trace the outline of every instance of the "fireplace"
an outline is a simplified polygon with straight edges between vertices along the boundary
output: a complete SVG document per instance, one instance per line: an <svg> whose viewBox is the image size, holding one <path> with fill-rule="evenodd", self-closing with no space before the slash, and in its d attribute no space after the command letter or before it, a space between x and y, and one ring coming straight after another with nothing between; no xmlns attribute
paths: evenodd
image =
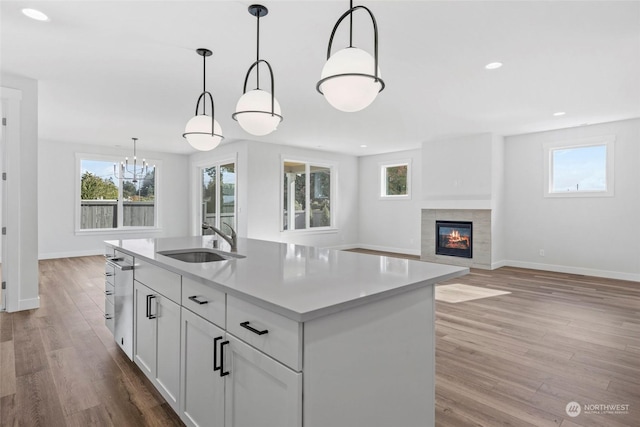
<svg viewBox="0 0 640 427"><path fill-rule="evenodd" d="M438 220L436 223L436 255L444 255L467 258L472 258L472 222L456 221L442 221Z"/></svg>

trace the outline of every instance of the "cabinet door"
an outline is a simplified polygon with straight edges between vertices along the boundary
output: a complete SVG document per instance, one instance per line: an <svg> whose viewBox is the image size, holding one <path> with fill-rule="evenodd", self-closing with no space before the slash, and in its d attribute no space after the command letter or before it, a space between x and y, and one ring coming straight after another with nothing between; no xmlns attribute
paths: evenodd
<svg viewBox="0 0 640 427"><path fill-rule="evenodd" d="M300 427L302 423L302 374L294 371L246 344L231 335L227 334L228 345L224 347L224 370L231 372L226 376L225 427Z"/></svg>
<svg viewBox="0 0 640 427"><path fill-rule="evenodd" d="M135 280L134 285L135 314L134 315L134 361L148 378L153 381L155 377L156 367L156 355L157 323L150 314L150 296L154 295L153 291Z"/></svg>
<svg viewBox="0 0 640 427"><path fill-rule="evenodd" d="M222 427L224 423L224 390L225 378L220 376L220 370L214 370L215 365L220 363L219 348L225 334L224 330L183 308L182 313L181 401L180 414L182 421L189 426L207 426Z"/></svg>
<svg viewBox="0 0 640 427"><path fill-rule="evenodd" d="M166 297L156 293L156 297L151 300L151 316L154 316L157 323L157 346L155 379L160 392L174 410L179 413L180 368L180 328L181 324L180 320L181 312L180 306Z"/></svg>

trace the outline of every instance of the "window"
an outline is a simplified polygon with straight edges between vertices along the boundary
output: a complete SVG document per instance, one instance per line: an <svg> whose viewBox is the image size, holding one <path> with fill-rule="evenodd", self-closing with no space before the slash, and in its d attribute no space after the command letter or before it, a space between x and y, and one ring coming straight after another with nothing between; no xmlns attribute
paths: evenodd
<svg viewBox="0 0 640 427"><path fill-rule="evenodd" d="M282 221L284 230L324 229L332 227L333 223L332 209L333 209L332 197L334 193L334 169L333 165L291 160L283 160L283 216Z"/></svg>
<svg viewBox="0 0 640 427"><path fill-rule="evenodd" d="M400 161L402 162L384 163L380 163L380 197L386 199L410 199L411 194L410 165L410 161Z"/></svg>
<svg viewBox="0 0 640 427"><path fill-rule="evenodd" d="M545 197L560 197L613 196L613 163L614 137L608 136L546 144L544 147L545 151Z"/></svg>
<svg viewBox="0 0 640 427"><path fill-rule="evenodd" d="M201 168L201 183L202 187L201 206L201 222L210 224L218 228L229 234L229 229L222 224L227 224L235 230L236 228L236 172L235 161L218 163ZM212 230L203 230L203 234L211 234Z"/></svg>
<svg viewBox="0 0 640 427"><path fill-rule="evenodd" d="M130 174L121 175L118 159L94 156L78 155L79 176L77 196L78 200L78 209L76 229L80 231L100 230L153 228L157 227L156 178L156 166L150 166L144 171L138 170L137 180Z"/></svg>

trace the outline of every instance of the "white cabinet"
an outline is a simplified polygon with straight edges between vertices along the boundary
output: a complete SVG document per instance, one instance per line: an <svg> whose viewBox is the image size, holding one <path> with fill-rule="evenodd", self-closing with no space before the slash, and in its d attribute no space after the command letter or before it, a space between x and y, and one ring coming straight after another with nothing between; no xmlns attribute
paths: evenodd
<svg viewBox="0 0 640 427"><path fill-rule="evenodd" d="M181 418L189 426L234 427L251 427L255 426L274 427L300 427L302 422L302 374L294 371L204 319L182 307Z"/></svg>
<svg viewBox="0 0 640 427"><path fill-rule="evenodd" d="M220 342L224 340L225 332L213 324L189 311L182 308L182 327L181 396L180 413L182 421L189 426L224 426L224 377L220 376L219 362L220 363L219 351Z"/></svg>
<svg viewBox="0 0 640 427"><path fill-rule="evenodd" d="M141 283L134 281L135 314L134 331L134 361L152 382L174 410L179 412L180 370L180 306L166 297Z"/></svg>
<svg viewBox="0 0 640 427"><path fill-rule="evenodd" d="M296 372L248 345L231 335L227 334L229 345L224 348L225 361L223 366L230 374L226 376L225 401L225 427L249 427L253 426L270 427L300 427L302 423L302 373Z"/></svg>

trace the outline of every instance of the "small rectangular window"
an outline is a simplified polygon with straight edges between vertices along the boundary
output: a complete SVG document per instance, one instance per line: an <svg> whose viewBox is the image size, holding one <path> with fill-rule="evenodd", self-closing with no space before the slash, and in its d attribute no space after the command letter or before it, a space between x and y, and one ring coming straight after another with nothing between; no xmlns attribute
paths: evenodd
<svg viewBox="0 0 640 427"><path fill-rule="evenodd" d="M410 161L401 161L403 162L385 163L380 164L380 197L388 199L409 199L411 195L410 165Z"/></svg>
<svg viewBox="0 0 640 427"><path fill-rule="evenodd" d="M326 165L314 162L309 162L289 160L283 160L283 213L282 218L283 230L323 229L331 227L333 223L332 205L334 178L333 180L334 169L333 165Z"/></svg>
<svg viewBox="0 0 640 427"><path fill-rule="evenodd" d="M545 197L564 197L613 196L613 137L598 137L575 141L545 144Z"/></svg>

